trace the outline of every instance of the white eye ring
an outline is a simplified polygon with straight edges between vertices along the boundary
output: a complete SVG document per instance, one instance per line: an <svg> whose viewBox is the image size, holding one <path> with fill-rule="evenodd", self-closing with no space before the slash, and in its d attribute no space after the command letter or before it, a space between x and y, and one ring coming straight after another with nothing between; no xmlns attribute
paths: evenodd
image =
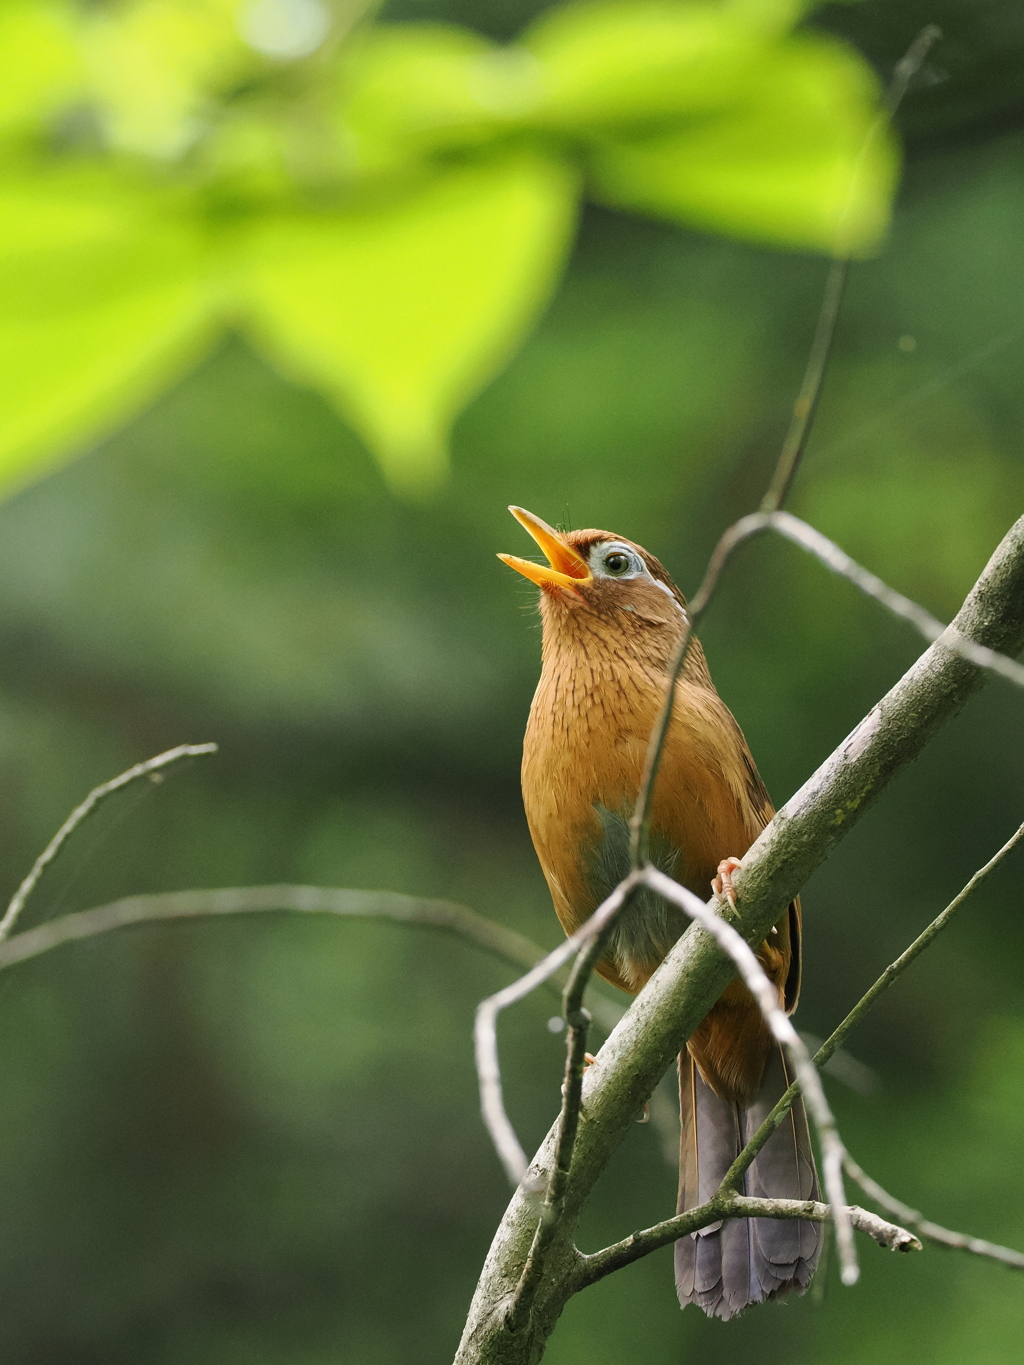
<svg viewBox="0 0 1024 1365"><path fill-rule="evenodd" d="M612 542L598 546L592 570L596 576L614 579L628 579L644 575L645 567L637 554L629 547L620 543ZM612 566L608 561L618 561Z"/></svg>

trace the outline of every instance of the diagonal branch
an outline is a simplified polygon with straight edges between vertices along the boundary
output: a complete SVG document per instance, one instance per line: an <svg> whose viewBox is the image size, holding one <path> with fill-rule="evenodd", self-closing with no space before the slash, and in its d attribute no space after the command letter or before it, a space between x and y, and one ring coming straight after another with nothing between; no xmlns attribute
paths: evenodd
<svg viewBox="0 0 1024 1365"><path fill-rule="evenodd" d="M824 1222L832 1222L832 1206L821 1202L783 1199L759 1199L720 1191L708 1202L630 1236L598 1252L583 1256L575 1271L578 1288L585 1287L651 1253L723 1218L765 1217ZM869 1235L883 1247L904 1252L922 1249L920 1240L905 1229L855 1205L842 1208L843 1216L850 1226Z"/></svg>

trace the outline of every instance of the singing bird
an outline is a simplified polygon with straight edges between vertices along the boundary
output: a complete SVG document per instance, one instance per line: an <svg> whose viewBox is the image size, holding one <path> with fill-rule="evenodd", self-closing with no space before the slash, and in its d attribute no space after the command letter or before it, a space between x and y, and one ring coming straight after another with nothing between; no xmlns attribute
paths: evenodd
<svg viewBox="0 0 1024 1365"><path fill-rule="evenodd" d="M629 872L629 820L637 798L644 758L688 617L685 599L657 558L629 539L596 528L562 534L523 508L509 509L546 555L546 565L503 553L498 557L541 588L542 668L524 739L522 789L531 836L560 921L567 933L575 931ZM714 688L702 648L695 638L675 690L674 709L651 802L650 861L704 899L710 886L731 896L730 872L775 812L738 724ZM734 979L698 1027L679 1060L681 1123L679 1211L704 1203L790 1081L785 1062L747 988ZM682 1307L695 1302L710 1316L728 1319L751 1304L807 1288L820 1252L819 1226L802 1220L726 1220L676 1242L676 1284ZM644 889L619 918L597 971L627 993L641 990L688 923L683 913ZM756 1197L817 1198L817 1180L805 1114L799 1101L747 1170L744 1192ZM756 952L788 1013L796 1008L800 982L800 904L795 900Z"/></svg>

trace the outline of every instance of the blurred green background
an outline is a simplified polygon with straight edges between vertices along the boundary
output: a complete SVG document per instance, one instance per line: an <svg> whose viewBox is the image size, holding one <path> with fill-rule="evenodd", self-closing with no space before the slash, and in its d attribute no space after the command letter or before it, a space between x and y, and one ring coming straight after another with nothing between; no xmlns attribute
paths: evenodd
<svg viewBox="0 0 1024 1365"><path fill-rule="evenodd" d="M539 331L455 427L452 481L426 504L396 500L368 454L316 394L287 384L236 339L127 428L0 507L0 861L8 894L73 804L94 784L173 743L218 740L220 754L111 802L78 838L29 908L26 924L137 891L292 880L458 899L552 946L560 937L519 809L518 748L539 663L533 592L492 557L528 548L504 505L519 502L549 519L612 528L650 547L691 593L720 529L756 503L774 461L815 321L827 263L817 257L766 252L591 208L564 281ZM0 1354L6 1365L391 1365L448 1361L507 1189L478 1117L470 1035L474 1005L511 973L459 943L402 927L277 916L129 931L65 949L0 976ZM901 118L909 162L886 252L854 268L818 426L791 506L898 588L949 616L1024 503L1024 251L1024 22L1014 2L868 3L826 9L818 22L852 38L885 75L925 21L946 30ZM1019 930L1024 865L1004 866L850 1042L879 1079L871 1095L830 1087L851 1150L886 1187L940 1222L1024 1248L1024 957ZM911 1359L984 1365L1019 1359L1024 1310L1020 1279L988 1262L935 1250L895 1259L862 1242L862 1282L716 1324L676 1307L666 1251L573 1299L548 1348L551 1365L699 1361L853 1365ZM806 888L807 966L800 1026L824 1035L886 964L1024 818L1021 696L996 680L896 784ZM735 562L703 635L718 687L739 718L777 803L785 799L919 653L910 630L782 544L757 543ZM676 1180L651 1126L637 1128L603 1180L581 1234L588 1250L668 1213ZM546 1027L553 1002L535 997L504 1019L502 1038L510 1106L527 1146L540 1139L556 1109L563 1045ZM445 17L505 38L542 6L403 0L385 18Z"/></svg>

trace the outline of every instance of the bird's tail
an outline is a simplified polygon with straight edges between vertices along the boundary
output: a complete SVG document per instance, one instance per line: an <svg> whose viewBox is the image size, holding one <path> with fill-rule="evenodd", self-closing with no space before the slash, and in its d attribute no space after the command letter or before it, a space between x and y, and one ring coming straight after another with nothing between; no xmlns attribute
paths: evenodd
<svg viewBox="0 0 1024 1365"><path fill-rule="evenodd" d="M676 1285L681 1306L697 1303L707 1315L728 1319L751 1304L805 1290L813 1275L821 1249L821 1226L804 1220L736 1219L721 1221L675 1242ZM747 1108L722 1099L707 1085L688 1052L680 1056L680 1100L682 1125L680 1159L679 1212L709 1200L742 1147L753 1135L790 1082L781 1050L773 1048L757 1100ZM800 1098L747 1170L741 1192L753 1197L812 1199L818 1196L817 1176L803 1104Z"/></svg>

